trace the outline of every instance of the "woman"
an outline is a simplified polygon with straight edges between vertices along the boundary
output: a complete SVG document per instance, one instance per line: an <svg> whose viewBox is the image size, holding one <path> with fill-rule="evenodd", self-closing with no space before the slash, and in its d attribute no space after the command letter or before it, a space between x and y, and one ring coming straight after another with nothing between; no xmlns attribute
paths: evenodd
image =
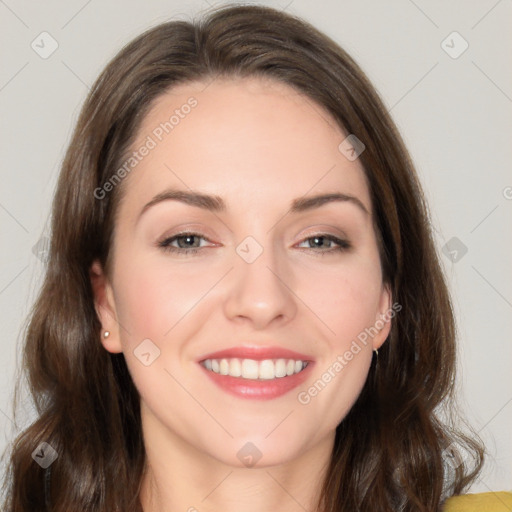
<svg viewBox="0 0 512 512"><path fill-rule="evenodd" d="M126 46L102 72L84 105L63 165L54 202L51 246L46 277L27 332L24 359L39 418L14 441L6 511L138 511L189 510L440 511L447 497L463 492L480 472L484 453L479 441L456 430L452 419L455 358L454 321L448 292L438 261L420 184L399 134L372 85L351 58L330 39L299 19L263 6L222 7L197 24L170 22L151 29Z"/></svg>

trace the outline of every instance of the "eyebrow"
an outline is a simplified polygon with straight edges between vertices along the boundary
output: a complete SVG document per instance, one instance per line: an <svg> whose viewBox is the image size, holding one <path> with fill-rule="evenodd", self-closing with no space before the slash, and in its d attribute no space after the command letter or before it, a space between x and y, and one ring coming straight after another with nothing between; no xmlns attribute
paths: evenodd
<svg viewBox="0 0 512 512"><path fill-rule="evenodd" d="M198 192L175 189L168 189L153 197L141 210L139 217L145 212L153 206L162 202L171 200L178 201L191 206L218 213L227 211L227 207L225 202L220 196L204 194ZM369 216L369 212L361 200L352 195L343 193L329 193L313 196L296 198L292 202L289 209L290 213L295 214L318 208L326 204L336 202L345 202L353 204Z"/></svg>

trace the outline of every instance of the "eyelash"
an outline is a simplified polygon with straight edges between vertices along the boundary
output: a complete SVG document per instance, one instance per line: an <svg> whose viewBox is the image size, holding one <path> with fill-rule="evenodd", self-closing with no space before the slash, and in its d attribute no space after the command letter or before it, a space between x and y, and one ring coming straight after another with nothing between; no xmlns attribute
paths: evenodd
<svg viewBox="0 0 512 512"><path fill-rule="evenodd" d="M169 244L181 238L198 237L210 242L210 240L199 233L191 232L184 232L172 236L160 241L157 245L165 251L178 254L186 255L198 253L201 248L202 247L182 248L172 246ZM350 243L346 240L343 240L331 235L324 233L319 233L306 238L301 243L317 238L324 238L337 244L339 247L326 250L317 251L312 248L306 248L306 250L313 251L316 255L323 256L327 254L331 254L346 251L352 247Z"/></svg>

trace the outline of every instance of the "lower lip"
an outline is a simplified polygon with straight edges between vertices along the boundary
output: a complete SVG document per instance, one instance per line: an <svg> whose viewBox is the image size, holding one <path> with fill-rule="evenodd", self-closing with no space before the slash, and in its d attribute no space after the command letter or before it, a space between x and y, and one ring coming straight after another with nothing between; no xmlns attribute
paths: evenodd
<svg viewBox="0 0 512 512"><path fill-rule="evenodd" d="M283 395L303 383L308 377L314 365L314 362L309 362L305 369L298 373L289 376L266 380L260 380L246 379L219 374L207 369L202 364L198 364L211 380L218 386L226 392L241 398L265 400L273 399Z"/></svg>

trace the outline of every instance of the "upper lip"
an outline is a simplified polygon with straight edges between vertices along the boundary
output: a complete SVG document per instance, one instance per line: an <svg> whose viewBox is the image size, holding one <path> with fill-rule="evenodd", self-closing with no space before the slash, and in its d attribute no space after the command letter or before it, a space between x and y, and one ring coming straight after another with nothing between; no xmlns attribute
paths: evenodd
<svg viewBox="0 0 512 512"><path fill-rule="evenodd" d="M315 359L311 356L277 346L265 346L246 345L226 349L210 353L199 358L196 362L202 362L207 359L237 358L244 359L262 360L269 359L291 359L311 362Z"/></svg>

